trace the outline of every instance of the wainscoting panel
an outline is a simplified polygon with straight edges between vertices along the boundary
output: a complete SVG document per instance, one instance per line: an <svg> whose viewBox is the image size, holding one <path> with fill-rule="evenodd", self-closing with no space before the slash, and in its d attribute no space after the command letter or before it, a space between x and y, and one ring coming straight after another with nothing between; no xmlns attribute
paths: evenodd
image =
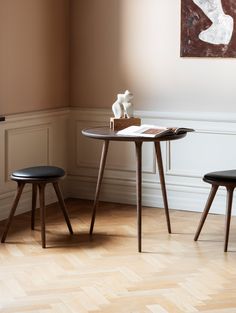
<svg viewBox="0 0 236 313"><path fill-rule="evenodd" d="M225 168L229 168L233 169L235 167L236 153L236 149L233 148L233 142L236 142L236 133L232 133L218 132L219 133L198 131L194 133L189 133L185 139L174 142L170 142L169 147L169 152L168 154L169 158L168 162L169 166L167 172L168 175L182 175L192 177L202 177L206 172L225 169Z"/></svg>
<svg viewBox="0 0 236 313"><path fill-rule="evenodd" d="M16 169L33 166L44 165L57 165L67 169L67 153L68 149L67 144L69 110L64 110L56 110L7 116L5 122L0 123L0 168L1 172L0 179L0 219L6 218L10 209L16 189L16 183L10 180L10 174ZM31 186L26 186L16 213L28 211L31 205ZM53 189L48 186L46 193L46 202L50 203L56 200Z"/></svg>
<svg viewBox="0 0 236 313"><path fill-rule="evenodd" d="M236 152L234 145L236 137L236 119L234 115L219 114L209 114L154 112L137 111L135 115L141 117L143 123L153 124L165 126L190 127L195 129L195 133L188 133L186 137L178 141L166 142L161 143L169 204L170 208L183 210L202 211L211 186L202 181L202 176L210 171L235 168ZM67 181L67 190L69 196L89 199L93 199L94 195L102 146L102 142L82 136L81 129L97 126L109 125L110 110L104 110L73 108L71 118L70 137L74 139L75 147L71 147L70 152L69 173ZM135 186L136 178L135 173L136 169L135 152L134 145L130 143L111 142L108 153L108 157L105 171L100 200L135 204L136 198ZM163 207L159 178L153 145L149 143L143 145L143 191L143 205L158 207ZM225 209L225 190L220 189L214 202L211 212L224 214Z"/></svg>
<svg viewBox="0 0 236 313"><path fill-rule="evenodd" d="M6 137L5 146L7 165L5 169L5 179L8 180L10 174L16 169L23 168L29 166L49 164L52 157L52 151L49 151L51 141L50 140L50 136L52 136L52 128L49 123L35 127L26 127L6 130Z"/></svg>
<svg viewBox="0 0 236 313"><path fill-rule="evenodd" d="M14 169L27 166L49 164L60 166L66 169L68 174L63 186L65 197L73 197L87 199L93 199L95 190L102 146L102 141L84 137L81 133L82 129L89 127L108 125L112 110L73 108L7 116L5 122L0 123L0 220L8 215L16 187L15 183L9 180L9 175ZM135 111L135 115L141 117L143 123L153 124L165 126L181 126L194 128L196 132L187 134L185 138L177 141L161 143L164 169L169 203L170 208L183 210L202 211L210 189L210 185L203 182L201 177L207 172L217 170L235 168L236 152L235 146L236 138L236 116L232 114L213 114ZM135 204L136 200L136 161L134 143L111 142L110 144L100 199L106 201ZM152 143L143 143L143 167L142 183L143 206L163 207L159 177L156 162L154 147ZM220 189L216 197L211 212L224 214L225 209L225 190ZM31 193L28 186L25 191L17 213L29 210L30 206ZM48 187L47 196L47 204L55 200L54 193Z"/></svg>

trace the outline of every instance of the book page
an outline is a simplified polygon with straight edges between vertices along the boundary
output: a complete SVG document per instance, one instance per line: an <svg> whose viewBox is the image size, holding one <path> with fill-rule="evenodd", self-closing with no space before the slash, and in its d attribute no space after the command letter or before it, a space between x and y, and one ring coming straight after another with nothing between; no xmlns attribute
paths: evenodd
<svg viewBox="0 0 236 313"><path fill-rule="evenodd" d="M142 124L144 125L138 126L131 126L117 132L117 134L121 135L134 136L153 137L157 137L167 135L176 134L195 131L193 130L195 129L180 127L166 127L154 125Z"/></svg>
<svg viewBox="0 0 236 313"><path fill-rule="evenodd" d="M168 128L154 125L144 125L146 124L139 126L131 126L117 132L117 134L124 135L140 136L149 137L154 137L166 132L169 132Z"/></svg>
<svg viewBox="0 0 236 313"><path fill-rule="evenodd" d="M150 128L148 129L143 131L142 134L144 134L157 135L167 131L167 129L163 128L165 129L159 128L161 129L155 128Z"/></svg>

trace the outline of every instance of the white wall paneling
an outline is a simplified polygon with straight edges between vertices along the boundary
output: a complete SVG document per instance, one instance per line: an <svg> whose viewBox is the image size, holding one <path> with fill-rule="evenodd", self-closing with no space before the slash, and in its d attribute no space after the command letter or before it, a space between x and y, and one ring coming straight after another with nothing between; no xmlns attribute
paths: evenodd
<svg viewBox="0 0 236 313"><path fill-rule="evenodd" d="M202 178L204 174L211 171L235 168L236 152L234 145L236 138L236 116L231 114L204 113L206 114L195 113L151 112L137 111L136 115L141 117L143 123L156 124L170 126L180 126L191 127L195 129L195 133L190 133L183 139L176 141L162 143L162 150L167 189L170 208L183 210L202 211L204 207L210 188L209 184L203 182ZM94 195L102 145L102 141L83 137L80 132L83 128L109 124L110 110L80 109L72 109L70 128L70 137L75 146L71 146L70 161L68 165L69 174L67 182L68 195L81 198L93 199ZM100 200L128 203L135 203L135 152L133 143L111 142L109 149ZM153 145L146 142L143 146L143 204L156 207L163 207L160 186ZM225 190L220 189L213 204L211 212L224 213L225 209Z"/></svg>
<svg viewBox="0 0 236 313"><path fill-rule="evenodd" d="M5 137L5 152L6 154L5 159L7 160L5 170L5 178L7 181L10 174L16 169L23 168L29 166L48 164L51 164L50 160L52 156L51 146L52 138L52 127L48 124L40 124L40 125L24 127L17 127L14 129L10 129L6 130Z"/></svg>
<svg viewBox="0 0 236 313"><path fill-rule="evenodd" d="M56 165L67 168L67 130L69 110L54 110L27 114L19 114L6 117L6 121L0 124L0 185L0 219L4 218L8 215L13 199L16 188L16 183L10 180L10 175L14 170L26 167L41 165ZM29 210L31 205L31 186L26 185L25 190L19 204L17 211L19 213ZM55 196L52 188L47 188L46 198L47 204L55 200Z"/></svg>
<svg viewBox="0 0 236 313"><path fill-rule="evenodd" d="M8 215L16 187L15 183L9 180L9 175L14 169L33 165L50 164L61 166L66 169L68 174L63 186L65 196L86 199L93 199L94 195L102 146L102 141L92 139L82 136L81 132L83 128L109 124L109 119L112 114L110 110L71 108L8 116L4 122L0 124L0 220ZM141 117L143 123L156 124L170 126L182 126L195 128L196 132L188 134L185 138L177 141L161 143L167 190L170 208L183 210L202 211L211 186L202 181L202 176L209 171L235 168L236 152L234 145L236 138L236 116L232 114L210 114L190 113L186 114L169 112L152 112L136 111L136 115ZM136 200L135 186L136 182L136 163L134 143L111 142L109 149L100 200L108 201L135 204ZM161 192L154 148L151 143L143 143L143 205L158 207L163 207ZM225 209L225 190L220 189L216 197L211 212L224 213ZM29 210L30 206L31 193L29 187L27 187L20 203L18 213ZM54 193L49 187L47 195L47 203L55 201Z"/></svg>

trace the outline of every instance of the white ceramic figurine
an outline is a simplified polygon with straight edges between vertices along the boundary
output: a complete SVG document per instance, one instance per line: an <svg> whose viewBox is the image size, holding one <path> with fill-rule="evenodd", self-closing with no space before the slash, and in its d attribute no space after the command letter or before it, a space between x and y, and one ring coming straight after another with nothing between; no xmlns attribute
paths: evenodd
<svg viewBox="0 0 236 313"><path fill-rule="evenodd" d="M129 101L133 98L133 94L126 90L125 93L117 95L117 99L112 106L112 110L114 114L115 118L128 118L133 117L133 106L131 102Z"/></svg>

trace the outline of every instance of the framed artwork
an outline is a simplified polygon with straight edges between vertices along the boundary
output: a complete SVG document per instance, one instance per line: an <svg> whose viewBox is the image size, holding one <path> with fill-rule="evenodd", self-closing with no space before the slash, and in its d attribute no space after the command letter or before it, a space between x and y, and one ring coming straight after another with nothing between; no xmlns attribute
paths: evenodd
<svg viewBox="0 0 236 313"><path fill-rule="evenodd" d="M181 0L181 57L236 57L236 0Z"/></svg>

